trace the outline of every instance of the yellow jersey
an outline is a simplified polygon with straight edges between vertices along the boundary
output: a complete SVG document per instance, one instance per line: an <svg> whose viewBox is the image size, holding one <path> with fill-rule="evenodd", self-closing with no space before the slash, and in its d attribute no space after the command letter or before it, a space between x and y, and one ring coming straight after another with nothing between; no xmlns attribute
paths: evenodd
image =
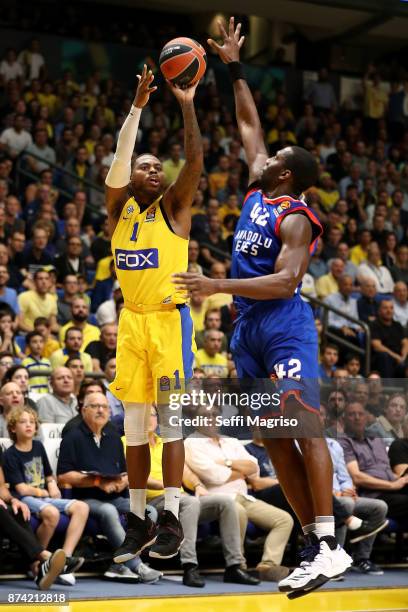
<svg viewBox="0 0 408 612"><path fill-rule="evenodd" d="M187 293L178 291L172 281L172 274L187 271L188 261L188 240L179 236L172 231L165 212L162 206L161 195L151 205L143 209L139 206L132 196L126 203L123 208L112 238L112 249L117 277L123 294L124 300L137 305L180 304L187 302Z"/></svg>

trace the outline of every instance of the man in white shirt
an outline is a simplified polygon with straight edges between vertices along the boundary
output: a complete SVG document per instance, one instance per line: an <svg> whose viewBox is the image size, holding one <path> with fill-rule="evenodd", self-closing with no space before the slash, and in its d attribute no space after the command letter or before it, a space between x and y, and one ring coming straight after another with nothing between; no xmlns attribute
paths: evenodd
<svg viewBox="0 0 408 612"><path fill-rule="evenodd" d="M216 411L200 407L198 415L208 417L208 426L197 427L198 432L188 437L185 441L186 464L201 480L210 494L220 493L229 494L235 498L240 521L241 542L243 547L246 529L248 520L267 532L262 558L257 568L261 580L279 581L288 575L289 569L281 565L286 544L290 536L293 526L293 520L289 513L248 495L248 483L259 476L259 468L257 460L247 452L242 444L237 439L219 436L218 428L215 424Z"/></svg>
<svg viewBox="0 0 408 612"><path fill-rule="evenodd" d="M381 255L379 247L376 242L371 242L368 247L367 252L367 260L359 265L357 271L357 279L360 283L362 278L370 278L375 281L377 289L377 293L383 294L392 293L394 289L394 282L390 273L386 267L381 265Z"/></svg>
<svg viewBox="0 0 408 612"><path fill-rule="evenodd" d="M14 49L8 49L5 55L5 59L1 61L0 66L0 75L3 79L4 83L6 83L10 80L22 78L24 76L23 71L21 64L17 60L16 53Z"/></svg>
<svg viewBox="0 0 408 612"><path fill-rule="evenodd" d="M45 65L45 61L43 56L40 52L40 45L38 39L32 39L29 49L24 50L18 55L18 60L26 72L26 77L27 81L31 81L40 77L44 71Z"/></svg>
<svg viewBox="0 0 408 612"><path fill-rule="evenodd" d="M7 128L1 133L0 140L0 149L7 152L10 157L16 157L32 143L32 138L30 133L24 129L24 115L18 114L14 116L13 127Z"/></svg>
<svg viewBox="0 0 408 612"><path fill-rule="evenodd" d="M408 321L408 289L406 283L401 281L395 283L393 295L394 313L394 320L400 323L405 327Z"/></svg>
<svg viewBox="0 0 408 612"><path fill-rule="evenodd" d="M48 135L46 129L37 129L34 134L34 143L32 143L26 148L27 153L31 153L36 156L42 158L41 160L34 157L28 157L28 163L31 170L37 174L39 174L44 170L50 168L49 163L56 163L56 155L54 149L48 145Z"/></svg>

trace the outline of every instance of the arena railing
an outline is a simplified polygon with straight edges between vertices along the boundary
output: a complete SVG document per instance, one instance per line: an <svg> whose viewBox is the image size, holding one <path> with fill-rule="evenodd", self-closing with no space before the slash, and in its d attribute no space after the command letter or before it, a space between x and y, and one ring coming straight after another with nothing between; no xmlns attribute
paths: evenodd
<svg viewBox="0 0 408 612"><path fill-rule="evenodd" d="M364 360L364 373L366 377L370 371L371 359L371 331L368 324L361 320L357 319L317 298L311 296L301 291L301 295L315 307L322 310L321 315L323 328L322 331L322 347L326 344L327 339L333 340L337 344L349 349L352 353L356 353L362 356ZM360 326L364 331L364 348L357 346L329 330L328 322L329 312L338 315L355 324Z"/></svg>
<svg viewBox="0 0 408 612"><path fill-rule="evenodd" d="M54 186L63 197L70 201L74 195L75 191L82 190L87 191L94 190L104 194L104 188L88 179L82 178L58 164L50 162L44 158L30 152L23 151L18 157L16 161L16 186L18 191L26 186L23 181L23 177L27 178L34 182L39 183L40 176L28 168L27 161L27 157L31 157L48 165L53 172L54 178L56 174L58 180ZM62 181L63 177L67 177L79 185L72 191L60 185ZM90 211L100 214L100 208L88 200L87 207Z"/></svg>

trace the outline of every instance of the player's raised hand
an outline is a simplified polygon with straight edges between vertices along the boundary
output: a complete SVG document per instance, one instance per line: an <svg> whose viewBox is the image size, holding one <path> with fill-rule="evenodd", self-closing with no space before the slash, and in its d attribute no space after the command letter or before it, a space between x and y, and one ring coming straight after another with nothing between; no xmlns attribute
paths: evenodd
<svg viewBox="0 0 408 612"><path fill-rule="evenodd" d="M202 295L211 295L218 292L216 279L211 279L201 274L187 272L172 274L172 281L176 286L177 290L188 291L189 293L196 292Z"/></svg>
<svg viewBox="0 0 408 612"><path fill-rule="evenodd" d="M154 77L151 69L147 70L146 64L144 64L143 70L141 75L137 75L138 81L139 79L138 85L133 103L133 107L134 106L138 108L143 108L147 103L151 94L152 93L157 90L156 86L151 87Z"/></svg>
<svg viewBox="0 0 408 612"><path fill-rule="evenodd" d="M240 50L246 37L240 35L241 29L241 23L238 23L235 29L234 17L231 17L229 23L229 31L227 33L221 21L218 22L220 31L220 35L223 40L223 45L221 46L212 39L208 39L207 42L212 49L217 53L222 61L227 64L231 62L239 61Z"/></svg>
<svg viewBox="0 0 408 612"><path fill-rule="evenodd" d="M187 86L183 88L174 84L167 80L167 84L178 101L181 105L187 102L191 102L194 98L195 94L199 81L192 85Z"/></svg>

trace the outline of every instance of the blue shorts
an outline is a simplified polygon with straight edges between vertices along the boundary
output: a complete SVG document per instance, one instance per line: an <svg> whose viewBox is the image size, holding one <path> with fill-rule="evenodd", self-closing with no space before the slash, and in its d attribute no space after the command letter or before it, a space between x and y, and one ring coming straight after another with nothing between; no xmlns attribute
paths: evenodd
<svg viewBox="0 0 408 612"><path fill-rule="evenodd" d="M67 499L46 497L24 496L20 500L25 503L26 503L30 510L34 514L39 514L46 506L51 505L57 508L61 512L66 512L69 507L78 500L74 499Z"/></svg>
<svg viewBox="0 0 408 612"><path fill-rule="evenodd" d="M318 338L311 307L298 296L288 300L279 300L257 303L237 321L231 342L231 348L239 379L271 379L276 381L281 400L280 405L282 411L287 396L294 396L305 408L318 413L320 405L320 394L318 378Z"/></svg>

